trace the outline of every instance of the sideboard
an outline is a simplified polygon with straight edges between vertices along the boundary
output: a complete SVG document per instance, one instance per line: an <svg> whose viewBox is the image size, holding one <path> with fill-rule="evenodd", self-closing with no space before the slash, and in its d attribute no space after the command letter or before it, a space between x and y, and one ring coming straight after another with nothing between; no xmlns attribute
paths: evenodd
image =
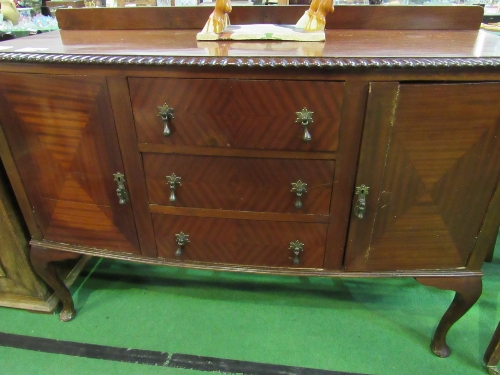
<svg viewBox="0 0 500 375"><path fill-rule="evenodd" d="M168 266L283 275L342 277L412 277L422 284L457 292L436 330L430 347L437 356L449 356L446 334L452 325L469 310L481 294L481 265L496 239L500 215L500 37L478 30L483 10L478 7L359 7L338 7L327 19L326 42L307 43L268 41L240 42L196 42L196 33L204 26L210 8L72 9L57 11L61 30L0 44L0 152L31 235L31 260L34 267L63 300L60 320L69 321L76 315L70 293L54 271L53 263L83 254ZM231 23L294 23L307 8L299 6L281 7L254 6L233 8Z"/></svg>

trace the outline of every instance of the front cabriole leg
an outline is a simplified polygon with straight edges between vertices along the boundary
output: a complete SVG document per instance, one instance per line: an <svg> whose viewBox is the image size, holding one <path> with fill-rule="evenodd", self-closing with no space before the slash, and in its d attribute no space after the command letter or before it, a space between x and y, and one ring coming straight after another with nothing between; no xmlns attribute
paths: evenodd
<svg viewBox="0 0 500 375"><path fill-rule="evenodd" d="M30 255L31 262L33 267L39 276L53 289L55 294L60 300L63 306L59 316L60 320L66 322L72 320L76 315L73 300L69 290L64 283L57 272L54 262L78 258L81 255L73 253L47 249L35 246L31 246Z"/></svg>
<svg viewBox="0 0 500 375"><path fill-rule="evenodd" d="M482 276L464 276L462 277L420 277L414 278L420 283L427 286L431 286L445 290L452 290L456 292L455 296L450 306L443 316L438 325L431 343L431 349L438 357L448 357L451 351L446 342L446 336L452 325L456 322L471 308L481 295L482 289Z"/></svg>

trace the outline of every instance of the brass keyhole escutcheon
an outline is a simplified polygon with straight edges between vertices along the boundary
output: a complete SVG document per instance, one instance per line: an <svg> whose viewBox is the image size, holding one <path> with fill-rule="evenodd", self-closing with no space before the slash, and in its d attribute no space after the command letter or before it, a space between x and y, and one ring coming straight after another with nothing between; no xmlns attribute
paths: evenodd
<svg viewBox="0 0 500 375"><path fill-rule="evenodd" d="M359 219L363 219L366 211L366 197L369 193L369 187L363 184L355 188L355 193L358 197L356 203L354 207L354 213Z"/></svg>
<svg viewBox="0 0 500 375"><path fill-rule="evenodd" d="M117 187L116 192L119 199L119 204L123 205L127 203L129 200L129 195L127 189L126 191L125 182L125 177L122 173L118 172L112 175L117 184Z"/></svg>

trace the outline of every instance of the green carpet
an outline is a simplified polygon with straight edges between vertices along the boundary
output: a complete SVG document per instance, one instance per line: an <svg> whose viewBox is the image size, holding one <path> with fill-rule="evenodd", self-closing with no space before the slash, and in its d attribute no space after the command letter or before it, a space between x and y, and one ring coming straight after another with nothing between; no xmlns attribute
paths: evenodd
<svg viewBox="0 0 500 375"><path fill-rule="evenodd" d="M74 322L61 323L55 315L38 314L0 307L0 332L100 345L195 355L279 365L321 369L374 375L485 374L482 357L500 317L500 240L499 236L494 262L484 265L484 289L480 300L450 331L447 340L453 351L448 359L437 358L429 350L430 338L439 320L453 298L453 293L422 286L412 279L344 279L279 277L199 271L133 264L116 261L93 259L71 288L78 314ZM58 374L210 374L207 372L154 366L31 351L0 346L0 373L9 375Z"/></svg>

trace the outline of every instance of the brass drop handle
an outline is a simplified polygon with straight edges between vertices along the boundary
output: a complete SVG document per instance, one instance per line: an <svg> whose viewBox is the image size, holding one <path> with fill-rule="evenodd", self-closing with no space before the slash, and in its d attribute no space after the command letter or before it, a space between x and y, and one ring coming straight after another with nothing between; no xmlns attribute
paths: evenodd
<svg viewBox="0 0 500 375"><path fill-rule="evenodd" d="M300 209L302 206L302 195L307 192L306 187L307 189L307 183L305 183L300 180L296 182L291 183L292 187L291 192L295 193L297 197L297 199L295 203L295 208Z"/></svg>
<svg viewBox="0 0 500 375"><path fill-rule="evenodd" d="M157 108L159 112L158 117L161 117L162 121L163 121L164 127L163 135L168 137L171 133L171 131L168 125L169 125L169 120L174 118L173 111L175 110L167 104L165 102L162 106L158 106Z"/></svg>
<svg viewBox="0 0 500 375"><path fill-rule="evenodd" d="M301 112L296 112L297 118L296 117L296 122L301 124L304 128L303 141L308 142L310 142L312 138L310 133L309 132L308 127L312 122L313 124L313 119L312 117L314 113L314 112L309 111L304 107Z"/></svg>
<svg viewBox="0 0 500 375"><path fill-rule="evenodd" d="M304 251L304 244L302 243L298 240L291 242L290 243L289 249L294 253L293 264L295 265L299 265L299 257L300 253Z"/></svg>
<svg viewBox="0 0 500 375"><path fill-rule="evenodd" d="M354 213L359 219L363 219L364 215L366 211L366 195L368 195L369 191L369 187L363 184L355 188L355 193L358 197L356 203L354 207Z"/></svg>
<svg viewBox="0 0 500 375"><path fill-rule="evenodd" d="M175 233L176 242L178 246L177 251L176 249L175 255L178 257L182 255L183 247L184 246L188 243L189 243L189 235L184 233L181 231L180 233L176 234Z"/></svg>
<svg viewBox="0 0 500 375"><path fill-rule="evenodd" d="M123 174L119 172L113 174L114 178L115 179L113 180L117 182L117 187L116 192L119 199L119 204L123 205L127 203L129 200L129 195L126 189L125 184L125 178Z"/></svg>
<svg viewBox="0 0 500 375"><path fill-rule="evenodd" d="M176 176L174 172L171 176L166 176L167 182L170 188L170 194L169 201L171 202L175 202L176 200L175 189L176 191L177 186L181 186L181 177Z"/></svg>

